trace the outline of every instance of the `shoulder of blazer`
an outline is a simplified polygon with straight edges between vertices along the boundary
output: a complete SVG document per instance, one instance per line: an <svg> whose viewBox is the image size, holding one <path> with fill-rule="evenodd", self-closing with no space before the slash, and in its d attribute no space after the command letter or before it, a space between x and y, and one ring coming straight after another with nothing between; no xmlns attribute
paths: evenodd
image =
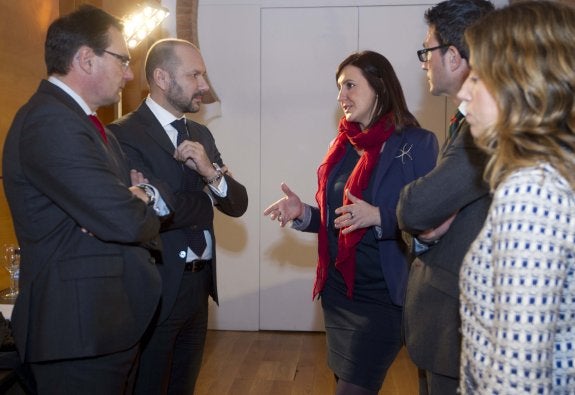
<svg viewBox="0 0 575 395"><path fill-rule="evenodd" d="M188 127L200 129L205 131L211 133L208 128L208 127L203 124L201 124L191 119L186 117L186 120Z"/></svg>
<svg viewBox="0 0 575 395"><path fill-rule="evenodd" d="M456 139L456 142L458 142L462 145L468 148L475 149L481 152L481 149L477 146L471 133L470 126L464 119L459 129L458 135L459 139Z"/></svg>
<svg viewBox="0 0 575 395"><path fill-rule="evenodd" d="M471 134L470 127L468 123L464 121L462 126L460 128L456 137L453 142L443 149L442 156L445 156L449 154L459 156L464 163L468 163L478 171L482 173L485 166L489 158L486 152L481 149L475 144L473 136Z"/></svg>
<svg viewBox="0 0 575 395"><path fill-rule="evenodd" d="M193 130L200 134L202 137L207 138L210 140L215 141L215 139L213 135L207 126L204 125L194 121L189 118L186 118L187 125L190 130Z"/></svg>
<svg viewBox="0 0 575 395"><path fill-rule="evenodd" d="M66 110L78 114L78 116L83 116L88 119L84 111L78 103L67 93L57 86L47 80L42 80L35 95L31 98L30 103L34 102L41 104L49 102L53 102L55 104L63 105Z"/></svg>
<svg viewBox="0 0 575 395"><path fill-rule="evenodd" d="M437 141L436 135L432 132L426 129L419 127L408 127L399 131L399 135L400 134L404 140L411 142L416 142L429 139Z"/></svg>
<svg viewBox="0 0 575 395"><path fill-rule="evenodd" d="M147 105L143 102L137 109L131 112L112 122L109 126L114 130L118 130L123 133L128 129L139 127L141 125L145 125L147 126L156 122L160 126L161 126ZM132 133L131 129L129 132Z"/></svg>
<svg viewBox="0 0 575 395"><path fill-rule="evenodd" d="M392 134L386 143L386 147L384 147L384 151L389 155L393 155L393 157L401 159L410 156L408 155L414 148L416 149L420 144L430 146L435 150L429 154L435 153L437 156L437 139L434 133L425 129L418 127L409 127L397 131Z"/></svg>
<svg viewBox="0 0 575 395"><path fill-rule="evenodd" d="M173 150L173 145L166 134L164 129L158 120L144 101L137 109L125 115L121 118L108 125L110 129L115 133L119 141L123 143L135 144L141 146L149 143L148 138L142 139L143 136L148 136L157 142L161 146L170 152Z"/></svg>

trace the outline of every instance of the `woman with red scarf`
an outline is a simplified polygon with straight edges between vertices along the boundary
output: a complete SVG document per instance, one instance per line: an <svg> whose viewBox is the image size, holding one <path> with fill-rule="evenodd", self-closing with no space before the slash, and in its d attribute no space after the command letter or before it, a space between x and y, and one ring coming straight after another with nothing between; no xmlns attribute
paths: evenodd
<svg viewBox="0 0 575 395"><path fill-rule="evenodd" d="M364 51L349 56L337 67L336 78L339 90L338 101L344 114L339 124L339 132L318 170L317 208L305 204L283 183L282 190L286 196L267 208L263 213L284 226L292 220L292 227L298 230L318 233L318 265L313 297L320 296L324 313L328 350L328 363L337 378L336 395L378 394L386 373L402 345L401 334L402 308L408 269L406 254L407 248L403 242L395 214L399 193L403 186L424 175L435 166L438 147L434 134L421 128L407 107L401 86L389 61L378 52Z"/></svg>

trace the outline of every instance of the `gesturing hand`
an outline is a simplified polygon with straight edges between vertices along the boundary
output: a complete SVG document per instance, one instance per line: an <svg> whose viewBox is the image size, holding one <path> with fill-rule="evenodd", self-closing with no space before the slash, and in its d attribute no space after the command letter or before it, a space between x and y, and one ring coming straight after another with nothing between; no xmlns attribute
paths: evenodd
<svg viewBox="0 0 575 395"><path fill-rule="evenodd" d="M290 190L290 188L285 183L281 183L281 188L285 196L266 208L263 213L265 217L269 215L271 220L278 220L283 228L286 224L294 219L298 218L304 213L303 204L298 196Z"/></svg>
<svg viewBox="0 0 575 395"><path fill-rule="evenodd" d="M346 190L347 198L353 203L339 207L334 212L339 215L334 221L335 228L342 229L341 233L346 234L358 229L373 226L378 226L381 224L381 220L379 208L368 203L356 197Z"/></svg>

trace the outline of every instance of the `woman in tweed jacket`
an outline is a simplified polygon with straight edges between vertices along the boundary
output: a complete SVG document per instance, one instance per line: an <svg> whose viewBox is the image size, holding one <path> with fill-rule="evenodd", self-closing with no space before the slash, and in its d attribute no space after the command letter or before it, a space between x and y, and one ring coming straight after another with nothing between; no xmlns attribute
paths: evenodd
<svg viewBox="0 0 575 395"><path fill-rule="evenodd" d="M484 226L465 258L460 274L462 330L461 394L575 394L575 279L575 94L575 9L559 3L540 1L518 3L493 12L468 30L466 36L470 49L471 73L458 96L467 103L467 119L477 143L492 156L485 172L493 193L493 201Z"/></svg>

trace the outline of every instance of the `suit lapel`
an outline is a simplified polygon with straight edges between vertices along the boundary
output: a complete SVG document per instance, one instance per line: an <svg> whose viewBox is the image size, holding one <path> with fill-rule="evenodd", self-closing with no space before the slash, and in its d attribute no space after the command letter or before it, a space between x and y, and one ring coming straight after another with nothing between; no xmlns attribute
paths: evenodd
<svg viewBox="0 0 575 395"><path fill-rule="evenodd" d="M116 174L126 185L131 185L130 170L128 166L128 162L123 151L122 150L119 143L113 134L114 133L108 133L108 143L106 146L109 159Z"/></svg>
<svg viewBox="0 0 575 395"><path fill-rule="evenodd" d="M172 142L168 136L164 128L149 108L144 101L136 111L137 114L142 125L147 125L141 129L151 137L158 145L162 149L171 157L173 156L175 148ZM203 188L204 184L202 179L197 172L188 168L183 164L177 163L174 158L174 162L181 170L181 190L200 190ZM188 126L188 132L190 133L190 137L197 133ZM195 141L198 139L191 138Z"/></svg>
<svg viewBox="0 0 575 395"><path fill-rule="evenodd" d="M389 169L393 162L393 161L398 159L398 154L401 148L401 144L404 140L403 139L403 133L393 132L386 142L383 150L380 154L379 161L375 169L375 174L373 192L374 194L378 191L383 178ZM375 196L372 197L375 199Z"/></svg>
<svg viewBox="0 0 575 395"><path fill-rule="evenodd" d="M42 80L38 92L54 96L58 100L68 107L74 113L78 115L79 122L85 124L86 128L93 132L96 145L93 147L99 147L103 150L105 159L114 173L128 185L130 185L129 172L125 165L124 156L114 135L110 133L108 129L104 127L109 143L105 143L96 127L79 104L66 92L57 86L46 80Z"/></svg>
<svg viewBox="0 0 575 395"><path fill-rule="evenodd" d="M173 156L175 148L173 144L163 127L158 120L151 111L144 101L136 111L136 113L140 118L140 122L147 127L142 127L142 130L146 133L164 150L169 154ZM151 124L154 127L150 127Z"/></svg>

